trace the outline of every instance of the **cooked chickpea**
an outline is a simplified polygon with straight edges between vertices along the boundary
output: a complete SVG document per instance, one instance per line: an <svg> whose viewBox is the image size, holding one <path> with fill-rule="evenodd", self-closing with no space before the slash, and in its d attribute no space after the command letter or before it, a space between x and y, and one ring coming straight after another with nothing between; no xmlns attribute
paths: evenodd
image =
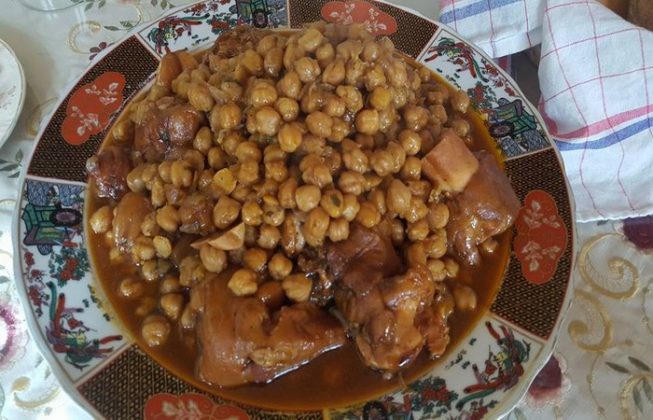
<svg viewBox="0 0 653 420"><path fill-rule="evenodd" d="M449 219L449 209L447 205L443 203L431 203L429 206L429 211L427 217L430 229L433 231L444 228L447 224Z"/></svg>
<svg viewBox="0 0 653 420"><path fill-rule="evenodd" d="M225 229L231 225L240 215L241 205L238 201L226 196L222 196L214 207L212 215L214 225L220 229Z"/></svg>
<svg viewBox="0 0 653 420"><path fill-rule="evenodd" d="M234 175L232 170L228 168L223 168L216 172L213 178L213 182L216 187L221 192L225 194L229 194L233 192L236 187L237 181Z"/></svg>
<svg viewBox="0 0 653 420"><path fill-rule="evenodd" d="M409 105L404 110L403 115L405 124L407 128L415 131L419 131L425 127L427 123L429 118L429 114L427 109L419 106Z"/></svg>
<svg viewBox="0 0 653 420"><path fill-rule="evenodd" d="M175 232L177 230L180 223L180 218L176 208L170 205L167 205L156 211L156 221L159 226L164 230L171 233Z"/></svg>
<svg viewBox="0 0 653 420"><path fill-rule="evenodd" d="M192 184L193 176L193 172L190 163L185 160L177 160L172 163L171 172L171 179L172 183L175 187L182 188L188 188Z"/></svg>
<svg viewBox="0 0 653 420"><path fill-rule="evenodd" d="M471 127L469 123L466 119L460 118L456 118L450 122L450 126L459 137L465 137L469 134Z"/></svg>
<svg viewBox="0 0 653 420"><path fill-rule="evenodd" d="M121 281L119 287L119 291L122 296L128 299L136 299L142 296L145 290L145 284L139 279L131 277L127 277Z"/></svg>
<svg viewBox="0 0 653 420"><path fill-rule="evenodd" d="M421 175L421 171L422 165L420 159L415 156L408 156L400 172L400 176L402 180L406 181L411 180L419 180Z"/></svg>
<svg viewBox="0 0 653 420"><path fill-rule="evenodd" d="M250 102L255 108L259 108L263 106L270 105L274 104L278 97L276 89L273 85L264 81L258 81L254 86L251 91L250 96Z"/></svg>
<svg viewBox="0 0 653 420"><path fill-rule="evenodd" d="M417 221L413 223L409 223L407 231L408 239L414 242L425 240L429 233L429 228L427 220L425 218Z"/></svg>
<svg viewBox="0 0 653 420"><path fill-rule="evenodd" d="M247 160L242 162L238 171L237 179L239 184L243 186L247 186L259 181L260 177L260 168L258 162L251 160Z"/></svg>
<svg viewBox="0 0 653 420"><path fill-rule="evenodd" d="M195 149L203 154L207 154L211 148L213 144L212 134L209 127L201 127L195 136L193 142L193 146Z"/></svg>
<svg viewBox="0 0 653 420"><path fill-rule="evenodd" d="M258 248L250 248L245 251L243 255L243 263L245 267L259 273L265 270L266 266L268 260L267 253L264 249Z"/></svg>
<svg viewBox="0 0 653 420"><path fill-rule="evenodd" d="M178 319L184 307L184 298L182 294L176 293L168 293L161 296L160 303L161 308L167 317L174 321Z"/></svg>
<svg viewBox="0 0 653 420"><path fill-rule="evenodd" d="M356 196L352 194L343 194L343 207L342 216L349 222L353 221L356 217L360 209L360 205Z"/></svg>
<svg viewBox="0 0 653 420"><path fill-rule="evenodd" d="M246 49L240 56L240 63L250 74L257 75L261 73L263 68L263 60L261 56L257 52L252 49Z"/></svg>
<svg viewBox="0 0 653 420"><path fill-rule="evenodd" d="M262 153L258 146L255 142L250 140L241 143L236 147L235 156L240 162L244 162L248 160L252 160L259 163L262 159Z"/></svg>
<svg viewBox="0 0 653 420"><path fill-rule="evenodd" d="M345 66L346 70L346 75L345 80L347 84L360 88L364 88L363 81L363 75L365 70L365 66L363 62L358 58L353 58L348 60Z"/></svg>
<svg viewBox="0 0 653 420"><path fill-rule="evenodd" d="M353 86L343 85L339 85L336 89L336 94L344 100L346 108L351 112L355 113L363 108L363 98L361 92L357 88Z"/></svg>
<svg viewBox="0 0 653 420"><path fill-rule="evenodd" d="M379 86L374 88L369 97L369 103L377 110L383 110L389 107L392 101L392 95L391 90L383 86Z"/></svg>
<svg viewBox="0 0 653 420"><path fill-rule="evenodd" d="M331 241L336 242L346 240L349 236L350 231L349 226L349 221L343 217L339 217L341 218L334 219L330 221L327 235Z"/></svg>
<svg viewBox="0 0 653 420"><path fill-rule="evenodd" d="M350 170L362 174L368 171L370 167L368 157L359 147L355 147L350 150L343 153L342 159L345 167Z"/></svg>
<svg viewBox="0 0 653 420"><path fill-rule="evenodd" d="M461 91L456 91L451 95L450 100L451 106L454 110L464 114L466 113L470 103L470 98L465 92Z"/></svg>
<svg viewBox="0 0 653 420"><path fill-rule="evenodd" d="M219 170L226 166L226 155L224 151L221 147L213 147L208 150L207 156L207 160L209 165L212 169Z"/></svg>
<svg viewBox="0 0 653 420"><path fill-rule="evenodd" d="M380 189L373 189L368 195L368 201L372 203L376 208L377 210L382 216L386 214L387 210L387 205L386 194L384 190Z"/></svg>
<svg viewBox="0 0 653 420"><path fill-rule="evenodd" d="M211 111L215 103L214 99L210 92L208 87L203 83L191 83L191 84L188 90L188 101L192 107L199 111L206 112Z"/></svg>
<svg viewBox="0 0 653 420"><path fill-rule="evenodd" d="M328 64L325 68L322 77L322 81L333 86L341 86L341 83L344 81L346 73L345 68L345 62L341 59L336 59Z"/></svg>
<svg viewBox="0 0 653 420"><path fill-rule="evenodd" d="M342 117L346 110L345 103L343 99L333 94L328 96L323 107L323 112L332 117ZM346 123L341 120L335 120L333 121L341 121L342 123Z"/></svg>
<svg viewBox="0 0 653 420"><path fill-rule="evenodd" d="M353 171L343 171L340 175L338 182L338 186L340 190L344 193L348 193L357 196L363 193L366 180L364 176L361 173ZM344 155L343 158L344 161Z"/></svg>
<svg viewBox="0 0 653 420"><path fill-rule="evenodd" d="M323 138L329 137L331 135L332 125L333 125L332 120L330 116L320 111L316 111L309 114L306 118L306 125L309 131L316 136Z"/></svg>
<svg viewBox="0 0 653 420"><path fill-rule="evenodd" d="M433 258L440 258L446 254L447 248L447 237L446 233L442 228L435 233L428 237L424 242L424 248L426 253L428 257Z"/></svg>
<svg viewBox="0 0 653 420"><path fill-rule="evenodd" d="M295 121L299 114L299 104L293 99L284 97L280 97L275 103L275 108L280 115L284 122L288 122Z"/></svg>
<svg viewBox="0 0 653 420"><path fill-rule="evenodd" d="M143 322L141 329L141 334L146 343L150 347L156 347L164 344L167 340L170 334L171 328L169 322L162 315L149 315Z"/></svg>
<svg viewBox="0 0 653 420"><path fill-rule="evenodd" d="M477 298L476 294L473 289L467 286L457 286L452 289L452 293L454 298L456 309L464 311L470 311L476 309L477 303Z"/></svg>
<svg viewBox="0 0 653 420"><path fill-rule="evenodd" d="M167 160L162 162L161 162L158 167L158 171L159 175L164 182L169 183L171 182L171 169L173 161Z"/></svg>
<svg viewBox="0 0 653 420"><path fill-rule="evenodd" d="M303 172L302 179L305 183L315 185L322 188L332 183L333 179L330 170L328 166L322 163L311 166Z"/></svg>
<svg viewBox="0 0 653 420"><path fill-rule="evenodd" d="M358 132L365 134L372 135L378 132L379 128L379 112L375 109L364 109L357 114L355 120L355 126Z"/></svg>
<svg viewBox="0 0 653 420"><path fill-rule="evenodd" d="M374 204L368 201L360 203L360 208L355 220L365 227L371 228L377 225L381 220L381 215Z"/></svg>
<svg viewBox="0 0 653 420"><path fill-rule="evenodd" d="M171 254L172 250L172 246L170 241L167 237L157 235L153 239L153 245L155 249L157 256L161 258L168 258Z"/></svg>
<svg viewBox="0 0 653 420"><path fill-rule="evenodd" d="M320 207L316 207L308 213L308 215L302 227L302 232L308 245L316 247L322 245L328 230L330 218L328 214Z"/></svg>
<svg viewBox="0 0 653 420"><path fill-rule="evenodd" d="M144 236L149 237L153 237L159 233L161 227L157 223L156 216L156 212L151 212L145 216L140 226L141 232Z"/></svg>
<svg viewBox="0 0 653 420"><path fill-rule="evenodd" d="M297 100L300 99L300 95L302 84L297 73L293 71L288 71L284 76L278 83L277 86L278 90L283 96Z"/></svg>
<svg viewBox="0 0 653 420"><path fill-rule="evenodd" d="M406 158L406 153L402 146L398 143L393 141L389 141L386 146L386 151L392 156L393 160L392 173L398 173L404 165Z"/></svg>
<svg viewBox="0 0 653 420"><path fill-rule="evenodd" d="M144 165L140 165L131 170L127 175L126 180L128 188L133 192L142 192L146 189L144 180L143 180L142 176L144 168Z"/></svg>
<svg viewBox="0 0 653 420"><path fill-rule="evenodd" d="M212 130L216 133L224 129L236 129L241 124L242 114L241 108L235 103L231 102L223 105L216 105L211 109L210 120Z"/></svg>
<svg viewBox="0 0 653 420"><path fill-rule="evenodd" d="M209 244L205 244L200 247L199 257L202 263L207 271L214 273L219 273L226 269L227 265L227 256L226 252L220 249L215 248Z"/></svg>
<svg viewBox="0 0 653 420"><path fill-rule="evenodd" d="M314 185L304 185L297 188L295 194L295 199L298 209L305 212L308 212L315 208L319 205L321 198L321 192L320 188Z"/></svg>
<svg viewBox="0 0 653 420"><path fill-rule="evenodd" d="M154 260L149 260L143 262L141 266L141 274L144 280L148 282L153 282L159 278L159 273L157 269L157 262Z"/></svg>
<svg viewBox="0 0 653 420"><path fill-rule="evenodd" d="M332 218L337 218L341 216L344 208L343 194L339 191L335 189L325 191L322 195L320 202L320 205L328 215Z"/></svg>
<svg viewBox="0 0 653 420"><path fill-rule="evenodd" d="M282 281L282 287L289 299L295 302L303 302L308 301L312 288L312 282L305 274L297 273L286 277Z"/></svg>
<svg viewBox="0 0 653 420"><path fill-rule="evenodd" d="M319 64L316 60L306 56L304 56L295 62L294 69L298 76L301 82L306 83L314 82L321 73L321 70Z"/></svg>
<svg viewBox="0 0 653 420"><path fill-rule="evenodd" d="M273 108L269 106L264 106L256 111L254 115L256 127L257 132L267 136L272 136L276 135L278 131L281 124L281 117L277 111Z"/></svg>
<svg viewBox="0 0 653 420"><path fill-rule="evenodd" d="M409 223L413 223L425 217L428 213L428 209L422 200L417 197L413 196L411 199L410 205L407 211L402 214L405 220L409 222Z"/></svg>
<svg viewBox="0 0 653 420"><path fill-rule="evenodd" d="M285 160L287 156L286 152L283 151L278 144L272 143L265 147L264 152L264 162L275 160Z"/></svg>
<svg viewBox="0 0 653 420"><path fill-rule="evenodd" d="M268 225L276 227L280 226L283 222L285 215L285 209L280 206L275 197L274 199L275 203L273 204L268 204L264 205L263 222ZM267 195L264 199L269 197L272 198L274 197L268 196Z"/></svg>
<svg viewBox="0 0 653 420"><path fill-rule="evenodd" d="M446 277L446 271L444 262L442 260L429 258L427 262L427 267L430 272L432 277L434 281L438 282L443 281Z"/></svg>
<svg viewBox="0 0 653 420"><path fill-rule="evenodd" d="M263 66L266 74L273 77L277 77L279 74L283 66L283 49L279 47L275 47L268 50L265 54L263 62Z"/></svg>
<svg viewBox="0 0 653 420"><path fill-rule="evenodd" d="M393 244L397 246L402 245L405 239L405 229L404 225L400 219L392 219L391 223L391 227L390 234Z"/></svg>
<svg viewBox="0 0 653 420"><path fill-rule="evenodd" d="M412 156L416 155L420 151L421 147L421 138L418 133L413 130L405 129L400 132L399 137L399 141L404 150L407 155Z"/></svg>
<svg viewBox="0 0 653 420"><path fill-rule="evenodd" d="M292 271L293 267L293 262L289 259L282 253L276 253L270 260L268 264L268 270L271 277L275 280L279 281L290 275Z"/></svg>
<svg viewBox="0 0 653 420"><path fill-rule="evenodd" d="M132 141L134 136L134 122L128 119L125 119L118 122L114 127L111 132L115 141L122 143L128 143Z"/></svg>
<svg viewBox="0 0 653 420"><path fill-rule="evenodd" d="M270 250L275 249L281 238L281 233L278 227L264 224L260 228L259 237L257 243L260 247L266 249Z"/></svg>
<svg viewBox="0 0 653 420"><path fill-rule="evenodd" d="M241 211L241 218L243 222L247 225L252 226L259 226L262 222L263 210L257 202L252 200L247 200L243 205Z"/></svg>
<svg viewBox="0 0 653 420"><path fill-rule="evenodd" d="M159 286L159 291L162 295L165 294L177 292L181 290L181 286L180 286L178 277L173 275L166 275L162 280Z"/></svg>
<svg viewBox="0 0 653 420"><path fill-rule="evenodd" d="M308 52L314 52L318 47L324 41L324 37L320 31L314 28L307 28L304 32L298 39L298 45Z"/></svg>
<svg viewBox="0 0 653 420"><path fill-rule="evenodd" d="M295 197L298 186L296 178L289 178L279 185L277 198L279 202L280 206L286 209L294 209L297 203Z"/></svg>
<svg viewBox="0 0 653 420"><path fill-rule="evenodd" d="M381 150L376 149L372 154L370 160L370 165L375 172L379 177L384 177L392 173L394 166L394 159L391 153L386 150L381 149Z"/></svg>
<svg viewBox="0 0 653 420"><path fill-rule="evenodd" d="M317 48L315 52L315 56L319 63L321 68L325 68L333 59L335 55L335 50L330 42L325 42Z"/></svg>
<svg viewBox="0 0 653 420"><path fill-rule="evenodd" d="M454 278L458 276L459 270L460 268L458 263L452 258L448 258L444 259L445 268L447 275L447 277L452 278Z"/></svg>
<svg viewBox="0 0 653 420"><path fill-rule="evenodd" d="M110 206L103 206L93 213L90 219L90 225L93 231L97 234L104 233L108 231L111 227L113 218L113 212Z"/></svg>
<svg viewBox="0 0 653 420"><path fill-rule="evenodd" d="M234 295L239 296L247 296L255 294L258 288L258 282L257 284L258 277L256 273L250 269L242 268L233 273L227 285Z"/></svg>
<svg viewBox="0 0 653 420"><path fill-rule="evenodd" d="M131 249L132 254L136 260L141 261L145 261L153 259L155 256L155 250L152 241L152 239L144 236L139 236L134 242Z"/></svg>

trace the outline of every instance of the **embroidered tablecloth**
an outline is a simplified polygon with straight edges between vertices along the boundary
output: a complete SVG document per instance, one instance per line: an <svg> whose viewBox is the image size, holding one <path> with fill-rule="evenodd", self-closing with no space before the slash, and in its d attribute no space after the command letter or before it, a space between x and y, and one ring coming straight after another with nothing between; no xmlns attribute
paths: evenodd
<svg viewBox="0 0 653 420"><path fill-rule="evenodd" d="M577 225L579 258L576 270L574 303L560 334L554 355L533 384L529 392L509 415L508 419L563 418L644 418L653 407L653 357L648 351L653 343L653 300L651 296L653 265L653 221L644 219L638 223L596 222ZM0 0L0 37L12 46L23 66L27 80L27 97L21 117L10 139L0 150L0 415L5 418L90 418L63 390L30 338L13 281L11 224L18 187L18 175L34 144L34 138L41 122L66 84L80 74L94 56L120 38L133 26L157 17L172 5L168 0L87 0L76 6L57 12L44 13L26 9L16 1ZM427 16L436 17L437 2L399 1L394 3L415 7Z"/></svg>

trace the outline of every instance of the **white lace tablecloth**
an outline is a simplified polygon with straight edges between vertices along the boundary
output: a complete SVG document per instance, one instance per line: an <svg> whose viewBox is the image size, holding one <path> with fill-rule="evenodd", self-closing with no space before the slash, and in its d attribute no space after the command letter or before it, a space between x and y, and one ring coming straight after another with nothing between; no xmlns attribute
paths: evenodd
<svg viewBox="0 0 653 420"><path fill-rule="evenodd" d="M12 0L0 0L0 37L12 46L23 66L27 80L27 97L21 117L10 139L0 150L0 414L3 418L89 418L87 414L65 394L30 337L13 281L11 224L18 187L18 176L32 148L40 123L68 82L78 76L97 53L122 37L130 27L160 15L170 4L165 0L86 0L79 5L57 12L46 13L29 10ZM561 331L554 359L520 403L509 415L509 419L578 418L649 418L653 405L653 356L649 350L653 347L653 300L650 293L653 270L653 252L638 250L622 235L622 222L593 223L578 225L579 257L576 274L574 304ZM436 17L437 1L398 1L396 3L416 8L427 16ZM652 220L648 228L649 235L653 235Z"/></svg>

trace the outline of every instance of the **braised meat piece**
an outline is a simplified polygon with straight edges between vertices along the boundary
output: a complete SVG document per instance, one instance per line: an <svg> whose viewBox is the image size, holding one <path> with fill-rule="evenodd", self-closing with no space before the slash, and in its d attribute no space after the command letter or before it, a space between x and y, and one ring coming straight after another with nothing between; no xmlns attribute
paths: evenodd
<svg viewBox="0 0 653 420"><path fill-rule="evenodd" d="M115 246L119 249L125 251L130 250L134 242L141 234L141 225L146 216L153 211L153 207L147 197L138 193L128 192L120 201L116 208L116 212L113 221L113 231Z"/></svg>
<svg viewBox="0 0 653 420"><path fill-rule="evenodd" d="M265 383L310 361L325 352L342 346L346 339L343 328L338 321L312 303L305 302L283 307L272 315L264 302L254 297L236 297L228 287L228 276L222 275L208 280L192 289L191 305L201 314L197 332L202 347L198 365L198 374L203 381L220 386L233 386L248 383Z"/></svg>
<svg viewBox="0 0 653 420"><path fill-rule="evenodd" d="M118 200L129 190L127 185L126 178L132 168L128 154L122 148L115 146L108 146L96 155L88 159L86 163L86 168L91 178L95 182L98 197L104 197Z"/></svg>
<svg viewBox="0 0 653 420"><path fill-rule="evenodd" d="M381 235L374 231L366 228L357 223L353 223L348 239L338 242L330 242L327 246L327 260L330 273L334 278L342 281L343 286L357 293L367 293L372 287L369 277L375 274L383 276L390 276L398 274L401 268L401 260L395 251L389 238Z"/></svg>
<svg viewBox="0 0 653 420"><path fill-rule="evenodd" d="M512 225L520 208L520 203L511 186L510 182L493 157L488 152L482 151L477 154L480 166L463 191L448 203L450 218L447 228L448 239L456 251L468 265L475 265L479 263L480 258L477 246L492 236L502 233Z"/></svg>
<svg viewBox="0 0 653 420"><path fill-rule="evenodd" d="M198 193L194 193L184 199L181 204L178 211L181 223L180 231L184 233L206 235L216 230L212 220L212 213L214 204L210 199L203 195Z"/></svg>
<svg viewBox="0 0 653 420"><path fill-rule="evenodd" d="M136 124L134 144L135 149L140 152L144 159L149 162L159 162L163 160L167 152L172 148L178 148L191 144L197 132L204 121L204 115L188 104L177 104L162 110L154 107L144 120Z"/></svg>
<svg viewBox="0 0 653 420"><path fill-rule="evenodd" d="M439 338L448 341L448 328L443 328L439 325L430 326L431 321L442 322L423 315L429 311L434 301L436 286L429 272L422 266L411 268L403 274L399 274L401 269L400 261L389 239L378 233L355 224L347 240L329 244L327 254L329 268L337 280L335 295L336 306L347 322L361 356L368 366L389 372L395 372L415 359L426 342L436 341L435 332L439 330Z"/></svg>
<svg viewBox="0 0 653 420"><path fill-rule="evenodd" d="M251 49L255 49L256 44L265 36L273 32L268 30L258 29L248 25L240 25L222 33L216 40L212 52L221 58L231 58L236 56L242 52Z"/></svg>

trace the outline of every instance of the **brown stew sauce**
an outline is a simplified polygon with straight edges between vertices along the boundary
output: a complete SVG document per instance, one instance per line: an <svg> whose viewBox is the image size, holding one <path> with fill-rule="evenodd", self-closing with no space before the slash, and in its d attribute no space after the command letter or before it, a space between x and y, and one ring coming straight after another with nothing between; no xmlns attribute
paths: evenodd
<svg viewBox="0 0 653 420"><path fill-rule="evenodd" d="M88 224L88 216L85 223L93 269L113 310L126 331L148 355L175 375L199 388L223 398L258 407L282 410L317 410L329 407L338 407L374 399L385 393L399 389L424 375L445 358L474 327L492 303L501 284L511 251L510 245L512 234L510 229L495 238L500 244L492 255L484 255L479 265L473 268L460 263L460 273L455 281L470 286L477 294L477 308L472 311L455 311L449 318L451 341L442 357L436 360L430 358L427 351L423 351L413 364L391 379L384 379L382 374L365 366L357 353L355 346L351 341L341 348L327 352L296 370L282 376L267 384L250 384L233 388L214 388L198 380L195 375L195 363L198 356L194 334L182 333L180 327L174 328L167 342L158 348L150 348L144 342L139 332L142 319L135 314L137 303L121 296L118 291L120 282L125 276L138 274L137 268L130 262L112 263L109 257L110 247L106 245L103 234L95 234ZM472 150L484 149L493 152L501 160L500 153L477 112L471 109L465 115L471 126ZM89 184L86 203L85 215L90 215L108 202L104 199L96 198L94 185ZM157 297L158 293L158 282L146 283L145 296ZM103 147L114 142L110 133L104 143ZM434 74L434 79L448 86L442 78Z"/></svg>

